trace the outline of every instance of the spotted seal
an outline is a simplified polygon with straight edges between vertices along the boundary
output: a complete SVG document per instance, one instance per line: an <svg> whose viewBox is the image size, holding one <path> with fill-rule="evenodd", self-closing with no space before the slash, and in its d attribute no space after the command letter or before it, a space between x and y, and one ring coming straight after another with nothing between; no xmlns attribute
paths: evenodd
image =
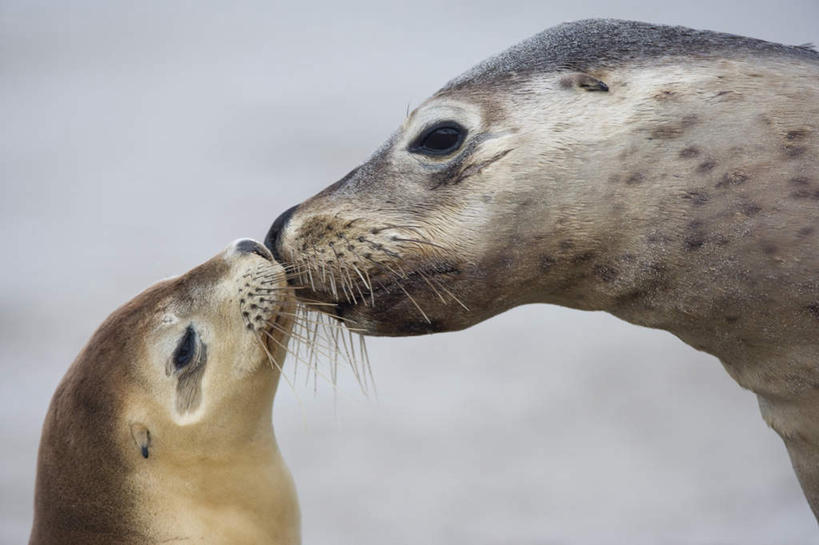
<svg viewBox="0 0 819 545"><path fill-rule="evenodd" d="M53 396L43 429L39 453L31 545L55 544L240 543L300 543L300 515L292 478L277 448L272 426L272 406L292 319L293 297L286 285L284 272L261 244L245 238L186 274L160 282L115 311L95 333L69 369Z"/></svg>
<svg viewBox="0 0 819 545"><path fill-rule="evenodd" d="M409 335L461 329L518 305L539 302L609 312L632 323L670 331L691 346L717 356L737 383L757 394L764 419L783 437L802 486L815 513L819 513L819 123L819 54L808 46L788 46L723 33L616 20L587 20L553 27L484 62L449 83L410 114L396 133L365 163L322 192L279 216L265 242L281 260L300 268L303 297L337 304L334 312L374 335Z"/></svg>

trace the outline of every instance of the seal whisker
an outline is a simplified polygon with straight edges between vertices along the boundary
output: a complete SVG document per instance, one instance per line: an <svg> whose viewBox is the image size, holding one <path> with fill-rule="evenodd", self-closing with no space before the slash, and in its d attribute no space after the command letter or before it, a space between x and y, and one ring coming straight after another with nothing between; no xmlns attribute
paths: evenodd
<svg viewBox="0 0 819 545"><path fill-rule="evenodd" d="M443 297L433 285L427 277L419 270L417 273L426 283L439 298L443 304L447 305L447 300Z"/></svg>
<svg viewBox="0 0 819 545"><path fill-rule="evenodd" d="M290 386L296 396L299 397L295 390L295 386L283 371L280 365L275 362L275 358L270 360L280 372L280 374ZM274 342L281 347L284 351L292 354L289 349L271 334L269 332L263 331L263 333L269 337ZM316 375L317 374L326 380L332 385L333 389L337 387L335 379L330 380L313 365L312 369Z"/></svg>

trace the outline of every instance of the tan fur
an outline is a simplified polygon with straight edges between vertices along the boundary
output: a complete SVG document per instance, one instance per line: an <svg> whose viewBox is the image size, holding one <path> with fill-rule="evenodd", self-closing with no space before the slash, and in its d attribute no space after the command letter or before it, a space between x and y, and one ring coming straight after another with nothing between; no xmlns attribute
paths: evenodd
<svg viewBox="0 0 819 545"><path fill-rule="evenodd" d="M272 405L280 373L269 361L266 349L281 364L292 320L281 318L294 309L280 266L255 255L236 251L235 246L180 277L160 282L117 310L103 323L69 369L54 396L43 429L38 465L32 545L54 544L239 543L300 543L299 512L293 482L278 449L272 427ZM207 351L196 408L178 404L178 376L170 359L188 324L193 324ZM267 330L264 321L278 317L280 330L272 333L281 344L259 342L257 337ZM259 319L251 329L241 310L252 300ZM244 286L267 294L262 302Z"/></svg>
<svg viewBox="0 0 819 545"><path fill-rule="evenodd" d="M461 329L519 304L541 302L609 312L633 323L669 330L689 344L719 357L733 378L758 394L766 421L783 437L812 507L819 515L819 161L819 63L796 55L701 55L646 58L602 67L579 76L562 71L515 74L485 83L461 83L444 89L413 112L393 138L361 168L297 208L275 241L282 257L301 267L306 298L337 302L335 311L373 335L402 335ZM425 157L407 152L407 146L434 120L454 120L469 130L466 159ZM603 80L609 91L591 93L576 83Z"/></svg>

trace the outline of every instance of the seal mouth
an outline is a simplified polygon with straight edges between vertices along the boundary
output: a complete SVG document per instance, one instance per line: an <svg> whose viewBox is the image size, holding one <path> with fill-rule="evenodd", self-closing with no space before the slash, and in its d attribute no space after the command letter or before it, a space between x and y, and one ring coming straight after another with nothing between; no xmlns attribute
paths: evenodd
<svg viewBox="0 0 819 545"><path fill-rule="evenodd" d="M389 276L381 275L372 277L361 275L356 283L352 276L344 276L342 280L325 276L317 280L313 274L312 282L304 272L288 276L288 282L292 286L299 301L312 310L332 314L345 321L352 310L368 312L388 310L403 301L409 301L426 321L430 321L427 315L428 302L434 300L443 305L453 303L468 310L467 306L448 288L446 280L462 272L453 262L438 262L415 268L408 271L398 268Z"/></svg>

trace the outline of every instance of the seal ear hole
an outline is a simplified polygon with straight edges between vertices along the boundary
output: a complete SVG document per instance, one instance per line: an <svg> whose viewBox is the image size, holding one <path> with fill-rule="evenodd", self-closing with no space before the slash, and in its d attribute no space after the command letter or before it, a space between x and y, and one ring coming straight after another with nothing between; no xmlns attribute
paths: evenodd
<svg viewBox="0 0 819 545"><path fill-rule="evenodd" d="M445 156L454 152L460 148L464 141L467 133L466 129L459 124L453 121L444 121L435 124L423 130L408 148L409 152L430 156Z"/></svg>
<svg viewBox="0 0 819 545"><path fill-rule="evenodd" d="M140 423L131 424L131 433L132 437L140 451L143 458L147 459L149 456L149 450L151 441L150 432L147 427Z"/></svg>
<svg viewBox="0 0 819 545"><path fill-rule="evenodd" d="M573 74L567 75L560 79L560 86L566 89L572 88L576 88L591 92L608 92L609 88L606 83L585 73L577 73Z"/></svg>

